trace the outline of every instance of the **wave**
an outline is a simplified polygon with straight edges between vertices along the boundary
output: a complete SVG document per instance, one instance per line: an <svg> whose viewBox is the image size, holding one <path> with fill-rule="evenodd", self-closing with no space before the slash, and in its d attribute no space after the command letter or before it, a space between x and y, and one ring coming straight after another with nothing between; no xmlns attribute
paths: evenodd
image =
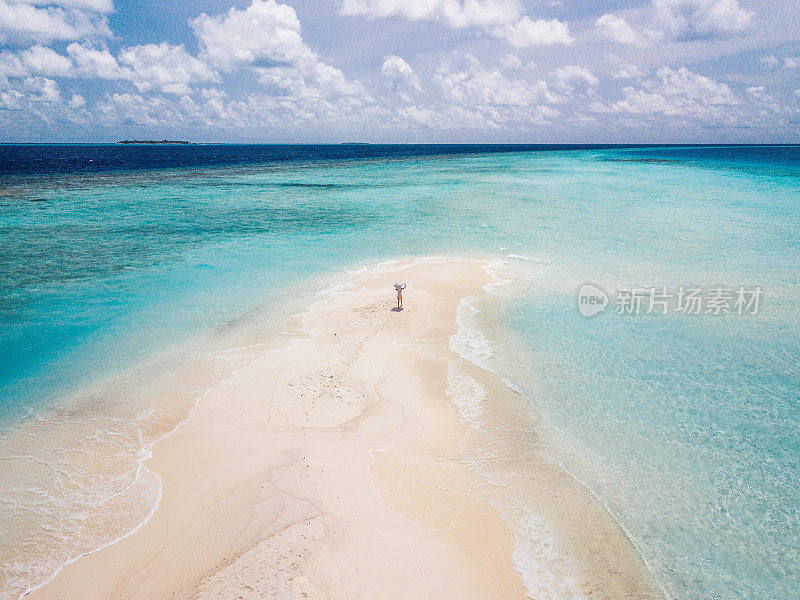
<svg viewBox="0 0 800 600"><path fill-rule="evenodd" d="M450 405L462 423L474 432L471 443L469 434L461 447L466 459L490 484L490 488L505 490L503 495L495 495L491 503L512 530L514 538L512 559L530 597L545 600L584 600L574 566L545 520L534 508L515 495L513 484L498 471L497 465L515 457L506 456L514 451L501 440L511 440L515 435L504 428L503 419L493 421L487 402L487 392L483 385L463 369L451 364L448 369L448 387L446 391ZM497 320L491 315L483 312L479 306L488 298L473 296L462 299L457 310L457 332L450 337L450 348L462 359L492 377L499 377L491 368L491 360L498 352L497 342L489 337L477 323L477 319ZM518 274L507 260L495 259L485 264L484 269L494 280L482 287L487 295L496 299L511 293ZM512 382L504 378L499 378L505 387L519 394Z"/></svg>
<svg viewBox="0 0 800 600"><path fill-rule="evenodd" d="M572 561L561 547L558 539L540 513L516 495L513 483L499 473L496 464L517 458L508 455L511 449L498 440L509 437L508 432L493 425L487 404L487 391L477 380L451 363L448 368L448 387L446 391L450 406L457 415L461 423L475 432L474 440L462 442L461 450L468 464L486 480L491 490L503 490L502 494L494 493L490 502L509 526L513 534L514 543L512 560L530 597L545 600L584 600Z"/></svg>
<svg viewBox="0 0 800 600"><path fill-rule="evenodd" d="M465 364L449 367L447 392L450 406L469 429L461 448L468 464L486 480L491 493L491 503L508 525L514 536L513 561L531 598L550 600L585 600L572 552L551 527L549 519L560 528L575 515L566 515L551 507L544 513L544 506L551 500L529 488L540 484L554 488L578 484L581 506L593 506L610 515L611 525L606 534L613 537L623 531L624 542L646 566L640 574L634 566L619 564L620 569L630 568L632 577L642 577L642 590L648 587L652 571L644 561L640 548L587 483L573 472L595 471L597 461L585 460L561 432L529 413L527 408L536 406L523 388L501 373L507 372L508 351L519 350L500 317L506 302L529 290L536 277L529 268L520 269L508 260L494 259L483 267L493 280L483 286L484 294L462 299L457 310L457 332L450 337L450 347ZM524 351L514 353L512 369L529 369L532 373L538 367ZM526 468L538 469L546 465L535 485L533 474L524 472ZM523 409L518 408L514 400L497 400L504 397L522 400ZM581 537L569 541L580 547L587 542ZM532 454L538 458L528 462Z"/></svg>

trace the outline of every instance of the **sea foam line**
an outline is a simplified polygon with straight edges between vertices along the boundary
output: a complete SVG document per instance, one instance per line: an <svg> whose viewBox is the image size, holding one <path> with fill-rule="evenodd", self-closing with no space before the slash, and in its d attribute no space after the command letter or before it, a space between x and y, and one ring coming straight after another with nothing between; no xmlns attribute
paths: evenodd
<svg viewBox="0 0 800 600"><path fill-rule="evenodd" d="M496 320L493 316L481 312L476 305L479 300L479 296L469 296L461 299L457 311L456 322L458 326L457 332L450 337L450 348L462 359L499 379L506 388L527 399L526 393L513 382L490 367L488 360L495 355L494 347L489 339L475 326L470 323L471 318L478 314ZM548 457L558 464L565 473L587 490L597 504L605 509L626 537L649 573L654 573L641 548L629 530L622 524L606 501L602 499L588 482L579 477L558 455ZM552 598L534 585L535 580L530 573L525 573L525 558L530 556L529 548L523 547L527 542L527 536L515 536L514 562L526 588L533 598ZM497 295L499 291L514 281L514 275L509 268L511 264L502 259L495 259L484 265L484 271L492 277L494 281L483 285L482 289L490 294ZM574 585L571 583L566 587L574 591L568 596L577 600L584 598L578 590L576 579ZM673 598L659 580L652 577L665 599L669 600ZM549 261L514 255L510 253L506 257L545 263ZM492 503L504 519L502 508Z"/></svg>
<svg viewBox="0 0 800 600"><path fill-rule="evenodd" d="M163 480L158 474L148 469L144 463L152 457L155 445L171 436L182 426L190 420L193 413L200 403L212 392L222 387L237 376L240 370L263 358L267 354L289 350L306 338L299 335L291 339L288 345L274 349L264 350L250 360L231 371L229 376L220 380L197 396L189 409L185 418L180 421L171 429L142 447L138 453L138 461L135 478L128 485L111 495L104 503L123 494L135 486L141 477L148 474L153 475L157 488L156 497L149 511L137 525L95 548L68 558L44 580L38 583L29 585L17 596L17 600L21 600L28 594L47 585L65 568L80 559L109 547L125 539L139 530L149 521L159 508L163 493ZM302 332L307 326L305 315L311 311L310 309L295 315L289 315L286 320L299 317L304 326L291 331L282 331L276 334L280 336L289 333ZM258 343L216 351L210 354L216 356L249 349L261 345ZM33 416L40 422L47 422L45 417L37 413ZM317 294L324 293L321 289ZM14 597L9 595L9 599Z"/></svg>

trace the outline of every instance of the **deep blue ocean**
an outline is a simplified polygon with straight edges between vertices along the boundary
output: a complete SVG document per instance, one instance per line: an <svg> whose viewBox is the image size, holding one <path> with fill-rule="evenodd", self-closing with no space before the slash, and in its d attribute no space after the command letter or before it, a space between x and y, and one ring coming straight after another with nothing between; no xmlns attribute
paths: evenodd
<svg viewBox="0 0 800 600"><path fill-rule="evenodd" d="M494 340L494 368L520 390L565 453L576 457L574 471L610 509L641 551L653 575L671 597L686 599L755 600L800 599L800 164L799 146L630 147L472 146L0 145L0 430L11 431L70 394L147 361L151 357L279 302L304 282L356 265L399 256L466 253L493 256L526 266L526 292L503 307L504 336ZM612 302L632 289L685 289L762 290L758 311L730 312L616 314L612 308L589 319L578 314L577 290L587 282L606 292ZM10 498L0 498L0 511L19 508Z"/></svg>

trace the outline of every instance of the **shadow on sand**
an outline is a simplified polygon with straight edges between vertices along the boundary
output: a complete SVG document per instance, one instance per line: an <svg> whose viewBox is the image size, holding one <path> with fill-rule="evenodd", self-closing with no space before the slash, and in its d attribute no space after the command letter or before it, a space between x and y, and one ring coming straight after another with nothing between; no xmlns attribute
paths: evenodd
<svg viewBox="0 0 800 600"><path fill-rule="evenodd" d="M395 307L390 310L393 312L400 312L404 309L401 307Z"/></svg>

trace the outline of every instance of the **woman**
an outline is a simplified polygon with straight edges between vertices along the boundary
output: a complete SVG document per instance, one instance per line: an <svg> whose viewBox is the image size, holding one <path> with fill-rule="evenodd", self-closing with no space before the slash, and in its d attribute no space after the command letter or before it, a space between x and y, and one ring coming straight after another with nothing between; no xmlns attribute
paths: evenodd
<svg viewBox="0 0 800 600"><path fill-rule="evenodd" d="M402 309L403 305L402 290L406 288L406 283L401 284L397 283L393 283L397 293L397 309Z"/></svg>

